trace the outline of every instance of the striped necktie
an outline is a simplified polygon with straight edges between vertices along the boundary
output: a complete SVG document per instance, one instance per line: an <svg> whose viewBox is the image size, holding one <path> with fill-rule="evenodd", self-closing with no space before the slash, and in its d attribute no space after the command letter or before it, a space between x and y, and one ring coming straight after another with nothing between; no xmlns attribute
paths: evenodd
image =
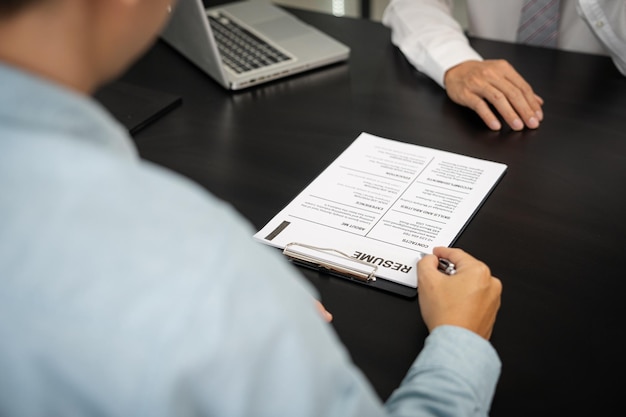
<svg viewBox="0 0 626 417"><path fill-rule="evenodd" d="M517 42L539 46L556 47L557 43L559 15L559 0L525 0L522 10L517 36Z"/></svg>

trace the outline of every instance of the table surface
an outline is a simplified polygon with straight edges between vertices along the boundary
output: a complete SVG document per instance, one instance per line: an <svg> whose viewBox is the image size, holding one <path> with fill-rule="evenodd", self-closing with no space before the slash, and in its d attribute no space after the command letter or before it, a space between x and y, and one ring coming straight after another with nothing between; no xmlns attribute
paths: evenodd
<svg viewBox="0 0 626 417"><path fill-rule="evenodd" d="M545 120L538 130L490 132L472 112L451 102L439 86L414 70L391 44L388 29L375 22L290 9L293 13L352 47L350 61L237 93L227 92L160 41L121 78L127 81L184 97L182 105L134 136L142 157L187 176L230 203L259 229L294 197L363 131L389 138L505 163L509 170L454 245L485 261L504 284L503 298L492 340L504 364L491 411L491 416L594 415L618 409L621 390L616 382L626 369L621 340L625 315L623 261L626 257L625 241L626 117L626 81L607 58L475 39L471 43L484 57L508 59L544 99ZM417 300L402 298L302 268L303 275L318 289L326 306L335 316L333 328L384 401L398 384L422 347L427 331L421 320Z"/></svg>

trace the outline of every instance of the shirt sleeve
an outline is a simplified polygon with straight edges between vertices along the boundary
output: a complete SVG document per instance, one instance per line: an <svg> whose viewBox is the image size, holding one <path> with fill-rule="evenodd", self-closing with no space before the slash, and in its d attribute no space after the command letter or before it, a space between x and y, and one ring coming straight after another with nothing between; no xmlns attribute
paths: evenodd
<svg viewBox="0 0 626 417"><path fill-rule="evenodd" d="M392 415L487 416L489 411L501 369L501 363L495 351L489 342L471 331L453 326L440 326L434 330L427 339L424 347L399 388L394 392L386 404L386 407Z"/></svg>
<svg viewBox="0 0 626 417"><path fill-rule="evenodd" d="M483 61L482 57L470 46L461 26L452 15L452 2L448 0L391 0L383 15L383 24L391 29L393 44L399 48L410 63L444 88L444 76L447 70L460 63L472 60Z"/></svg>
<svg viewBox="0 0 626 417"><path fill-rule="evenodd" d="M619 71L626 76L626 1L602 0L598 1L588 0L579 0L577 3L577 9L578 13L587 24L595 35L605 47Z"/></svg>

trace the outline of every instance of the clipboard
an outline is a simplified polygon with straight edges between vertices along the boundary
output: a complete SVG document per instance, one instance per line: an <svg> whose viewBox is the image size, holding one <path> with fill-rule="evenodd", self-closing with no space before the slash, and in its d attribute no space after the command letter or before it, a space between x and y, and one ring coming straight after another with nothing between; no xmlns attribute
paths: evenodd
<svg viewBox="0 0 626 417"><path fill-rule="evenodd" d="M361 133L350 146L264 226L253 236L261 242L282 249L285 256L295 264L310 268L360 284L406 297L415 297L417 293L417 263L436 246L450 246L462 232L505 173L507 165L500 163Z"/></svg>
<svg viewBox="0 0 626 417"><path fill-rule="evenodd" d="M286 245L282 253L294 264L323 272L333 276L349 280L353 282L409 298L414 298L417 294L417 289L398 284L385 280L379 280L376 278L377 266L354 258L340 251L330 248L322 248L301 243L293 242Z"/></svg>

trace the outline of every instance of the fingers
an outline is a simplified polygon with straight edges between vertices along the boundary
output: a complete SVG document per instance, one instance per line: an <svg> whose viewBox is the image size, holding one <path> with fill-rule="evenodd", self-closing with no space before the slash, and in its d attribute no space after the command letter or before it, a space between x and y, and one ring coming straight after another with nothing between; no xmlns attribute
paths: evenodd
<svg viewBox="0 0 626 417"><path fill-rule="evenodd" d="M444 258L448 259L457 265L468 259L475 260L472 256L468 254L464 251L462 249L445 247L435 247L432 254L439 258Z"/></svg>
<svg viewBox="0 0 626 417"><path fill-rule="evenodd" d="M500 83L496 82L512 103L513 106L523 118L529 127L529 120L533 119L537 121L536 127L543 118L543 114L541 108L543 101L542 99L538 100L538 96L534 92L530 85L526 81L508 62L502 60L498 63L503 68L504 80L499 80Z"/></svg>
<svg viewBox="0 0 626 417"><path fill-rule="evenodd" d="M445 247L435 247L432 255L425 255L418 263L418 280L422 277L425 279L428 275L429 279L434 273L435 277L441 278L439 275L445 275L438 268L439 263L438 258L445 258L449 260L458 267L459 262L465 257L470 257L460 249L453 249ZM437 278L430 278L435 279ZM419 288L419 281L418 286Z"/></svg>
<svg viewBox="0 0 626 417"><path fill-rule="evenodd" d="M502 287L500 280L492 276L488 266L462 250L458 249L442 247L435 247L432 255L424 256L418 264L418 291L420 310L424 321L430 331L441 325L452 325L466 328L478 334L488 340L491 336L497 313L500 307ZM455 263L457 270L456 275L448 276L437 270L437 258L446 258Z"/></svg>
<svg viewBox="0 0 626 417"><path fill-rule="evenodd" d="M466 107L469 107L476 112L486 125L492 130L496 131L501 130L502 126L499 120L495 114L491 110L491 109L485 100L481 99L478 95L475 98L474 104L470 104Z"/></svg>
<svg viewBox="0 0 626 417"><path fill-rule="evenodd" d="M433 250L433 255L437 258L444 258L448 259L455 264L457 274L465 274L475 279L484 279L489 280L496 277L492 277L490 269L486 264L467 253L461 249L444 247L435 247Z"/></svg>
<svg viewBox="0 0 626 417"><path fill-rule="evenodd" d="M535 98L537 99L541 106L542 104L543 106L544 102L543 98L542 98L539 96L535 94Z"/></svg>
<svg viewBox="0 0 626 417"><path fill-rule="evenodd" d="M537 128L543 119L542 105L544 100L536 95L530 86L510 64L503 60L488 60L484 61L467 61L456 66L447 71L444 79L448 95L455 102L470 108L476 112L490 129L495 130L501 129L501 124L490 105L499 113L507 124L514 130L518 131L526 127L533 129Z"/></svg>
<svg viewBox="0 0 626 417"><path fill-rule="evenodd" d="M331 322L333 318L332 314L326 310L322 303L318 300L314 300L314 302L323 319L327 322Z"/></svg>
<svg viewBox="0 0 626 417"><path fill-rule="evenodd" d="M485 87L485 92L483 95L498 111L513 130L522 130L525 126L529 128L534 129L539 126L539 116L541 107L529 85L510 67L510 72L504 72L502 77L497 76L492 79L490 84Z"/></svg>

